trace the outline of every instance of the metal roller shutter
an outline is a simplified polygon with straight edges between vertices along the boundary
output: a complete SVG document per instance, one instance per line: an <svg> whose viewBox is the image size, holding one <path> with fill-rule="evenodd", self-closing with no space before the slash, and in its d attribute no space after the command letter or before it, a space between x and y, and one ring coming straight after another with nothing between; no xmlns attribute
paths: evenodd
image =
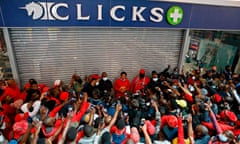
<svg viewBox="0 0 240 144"><path fill-rule="evenodd" d="M73 72L80 74L82 78L85 74L100 73L106 71L111 79L114 81L119 75L121 71L126 71L130 80L137 74L140 68L144 68L147 70L147 74L150 75L152 70L162 71L169 63L173 66L177 66L183 39L183 30L169 30L145 28L31 28L12 28L10 31L10 36L18 67L19 75L22 84L26 83L29 78L34 78L40 82L52 85L53 81L57 79L60 79L67 83L68 83Z"/></svg>

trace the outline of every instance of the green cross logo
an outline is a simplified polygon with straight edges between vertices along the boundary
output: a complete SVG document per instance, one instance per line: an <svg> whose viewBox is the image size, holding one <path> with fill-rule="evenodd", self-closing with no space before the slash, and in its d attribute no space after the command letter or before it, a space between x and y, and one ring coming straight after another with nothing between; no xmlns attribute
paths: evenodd
<svg viewBox="0 0 240 144"><path fill-rule="evenodd" d="M167 20L169 24L173 25L177 25L181 23L183 19L183 11L181 7L177 6L173 6L169 8L167 12Z"/></svg>

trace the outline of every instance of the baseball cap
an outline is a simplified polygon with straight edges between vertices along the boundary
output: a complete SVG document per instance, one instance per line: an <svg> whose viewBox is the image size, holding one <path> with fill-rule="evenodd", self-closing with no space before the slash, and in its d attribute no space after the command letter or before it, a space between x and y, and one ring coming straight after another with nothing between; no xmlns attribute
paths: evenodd
<svg viewBox="0 0 240 144"><path fill-rule="evenodd" d="M18 139L27 132L28 126L28 122L26 120L22 120L19 122L17 122L13 125L14 139Z"/></svg>
<svg viewBox="0 0 240 144"><path fill-rule="evenodd" d="M172 115L168 115L167 118L167 122L168 126L172 128L176 128L178 125L178 121L176 117L177 116Z"/></svg>
<svg viewBox="0 0 240 144"><path fill-rule="evenodd" d="M140 69L139 73L141 74L145 74L145 70L144 69Z"/></svg>
<svg viewBox="0 0 240 144"><path fill-rule="evenodd" d="M185 108L187 106L187 102L184 100L176 100L176 102L181 108Z"/></svg>
<svg viewBox="0 0 240 144"><path fill-rule="evenodd" d="M217 103L221 102L222 98L219 94L218 94L217 93L213 95L216 103Z"/></svg>
<svg viewBox="0 0 240 144"><path fill-rule="evenodd" d="M101 77L97 74L93 74L92 77L92 79L100 79Z"/></svg>

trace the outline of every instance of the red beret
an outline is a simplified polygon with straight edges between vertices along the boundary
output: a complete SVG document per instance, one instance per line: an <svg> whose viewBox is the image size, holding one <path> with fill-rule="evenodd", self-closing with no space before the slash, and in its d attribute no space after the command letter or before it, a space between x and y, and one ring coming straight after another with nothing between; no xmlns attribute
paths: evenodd
<svg viewBox="0 0 240 144"><path fill-rule="evenodd" d="M64 101L68 99L69 95L69 93L67 92L62 92L60 95L60 100Z"/></svg>
<svg viewBox="0 0 240 144"><path fill-rule="evenodd" d="M217 103L221 102L222 98L219 94L217 94L217 93L213 95L214 97L215 102Z"/></svg>
<svg viewBox="0 0 240 144"><path fill-rule="evenodd" d="M28 122L25 120L21 120L23 121L17 122L13 125L14 139L18 139L27 132L28 126Z"/></svg>
<svg viewBox="0 0 240 144"><path fill-rule="evenodd" d="M172 115L168 115L170 116L167 116L167 120L168 126L173 127L171 128L176 128L178 125L178 121L176 117L177 116Z"/></svg>

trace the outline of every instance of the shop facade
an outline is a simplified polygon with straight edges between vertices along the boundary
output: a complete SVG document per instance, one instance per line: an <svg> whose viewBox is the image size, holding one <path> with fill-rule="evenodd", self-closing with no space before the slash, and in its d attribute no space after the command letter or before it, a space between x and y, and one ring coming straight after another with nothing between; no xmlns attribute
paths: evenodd
<svg viewBox="0 0 240 144"><path fill-rule="evenodd" d="M203 5L187 3L162 2L152 1L128 1L124 0L116 1L109 1L105 0L95 1L50 1L22 1L12 0L11 2L4 0L0 2L2 19L0 21L12 70L13 77L22 85L27 82L29 78L34 78L40 82L51 85L54 80L59 79L68 82L73 72L79 74L83 77L87 74L107 72L112 80L118 77L121 71L126 71L130 79L137 74L140 68L146 68L149 76L152 70L161 71L169 64L173 67L177 66L181 67L194 63L203 57L207 47L202 44L205 39L206 46L213 41L216 42L214 38L206 40L208 38L197 35L197 31L202 29L215 32L222 31L232 31L236 32L240 30L240 21L237 16L240 11L238 7L223 6ZM222 47L229 49L229 64L237 63L238 52L239 46L228 43ZM190 48L195 42L203 47L200 52ZM216 60L210 65L217 63L220 56L216 55ZM220 62L218 66L227 64ZM224 42L220 39L219 45ZM222 54L221 50L217 54Z"/></svg>

